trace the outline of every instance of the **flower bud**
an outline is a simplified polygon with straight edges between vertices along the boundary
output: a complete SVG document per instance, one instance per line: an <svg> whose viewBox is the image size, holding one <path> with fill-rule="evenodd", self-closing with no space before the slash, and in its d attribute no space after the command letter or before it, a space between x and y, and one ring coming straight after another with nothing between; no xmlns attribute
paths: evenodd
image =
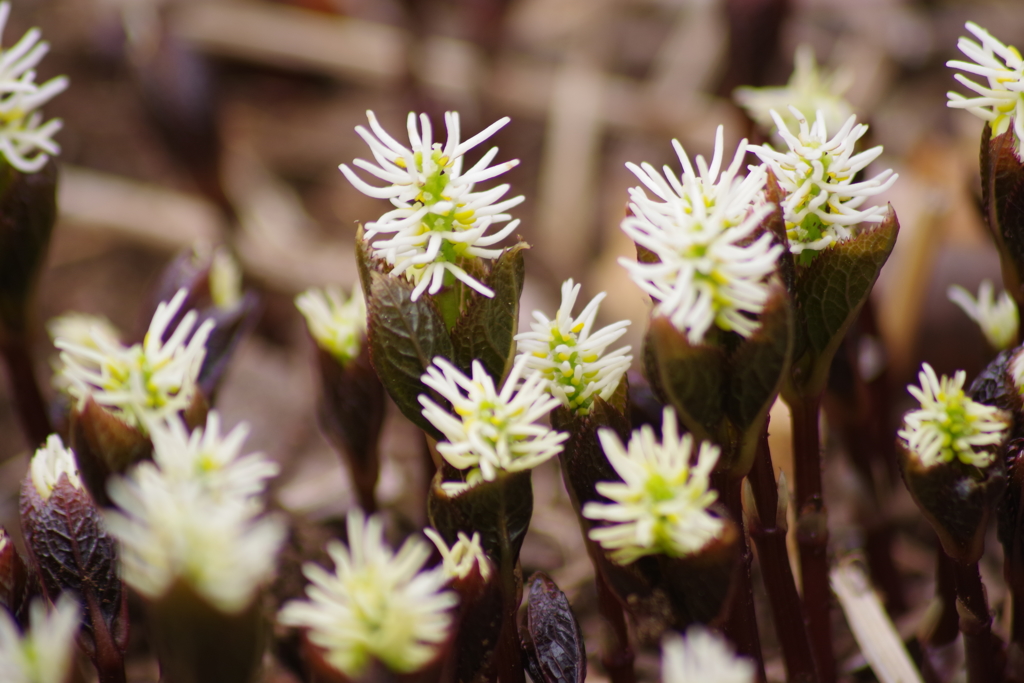
<svg viewBox="0 0 1024 683"><path fill-rule="evenodd" d="M82 483L73 453L64 447L59 437L52 434L44 448L39 449L33 457L29 474L22 484L20 507L22 527L31 559L40 576L44 593L52 601L67 591L77 597L83 613L82 647L94 662L103 680L112 680L104 676L119 674L123 680L124 655L128 637L127 599L117 569L117 547L112 537L108 534L100 512Z"/></svg>

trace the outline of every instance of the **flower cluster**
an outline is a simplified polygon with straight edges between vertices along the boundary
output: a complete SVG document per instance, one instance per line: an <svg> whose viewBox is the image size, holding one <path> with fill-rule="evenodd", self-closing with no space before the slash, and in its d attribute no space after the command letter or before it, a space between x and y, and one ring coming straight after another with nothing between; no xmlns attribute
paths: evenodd
<svg viewBox="0 0 1024 683"><path fill-rule="evenodd" d="M38 597L31 603L29 613L29 631L23 635L17 623L5 609L0 608L0 680L10 683L63 683L70 679L77 649L75 641L81 622L80 608L76 600L67 595L61 595L54 609L48 613L44 600Z"/></svg>
<svg viewBox="0 0 1024 683"><path fill-rule="evenodd" d="M445 144L433 142L431 123L426 114L409 114L407 126L411 147L405 147L385 131L372 112L367 112L370 130L360 126L355 129L369 146L377 164L359 159L352 164L388 184L382 187L369 185L344 163L339 167L347 179L360 191L372 197L390 200L395 208L374 221L366 224L368 242L381 234L389 237L373 242L374 253L393 265L392 275L404 274L417 284L412 295L414 301L425 291L435 294L456 278L485 296L493 297L493 291L469 275L463 267L466 261L476 258L494 259L502 250L490 248L511 234L520 223L505 212L522 202L522 196L500 201L510 188L506 184L485 191L473 192L476 184L496 177L517 165L516 159L491 167L498 150L493 148L468 170L463 171L464 155L510 121L506 116L468 140L461 141L458 112L446 112L445 117L448 137ZM509 221L507 225L488 235L491 225Z"/></svg>
<svg viewBox="0 0 1024 683"><path fill-rule="evenodd" d="M442 557L442 567L447 579L464 579L471 573L474 567L478 567L482 579L486 581L491 573L491 564L484 553L479 532L474 532L471 538L463 532L458 532L457 542L449 548L438 532L430 527L423 531L427 537L434 543Z"/></svg>
<svg viewBox="0 0 1024 683"><path fill-rule="evenodd" d="M737 176L748 147L745 140L741 142L730 166L722 172L723 150L723 129L719 126L711 166L700 155L696 158L698 173L677 141L672 142L684 170L679 178L666 166L663 178L650 164L626 165L660 201L650 200L640 186L630 189L630 215L622 222L622 230L639 246L653 254L657 261L619 259L641 289L658 302L653 314L667 316L677 329L687 332L690 342L699 345L712 325L749 337L760 325L754 317L763 310L768 297L767 277L773 272L781 249L767 233L754 238L755 231L773 207L760 199L766 179L765 170L755 167L745 179Z"/></svg>
<svg viewBox="0 0 1024 683"><path fill-rule="evenodd" d="M1008 132L1012 123L1017 154L1021 156L1024 137L1024 60L1017 48L1003 44L983 28L969 21L964 27L979 40L981 44L963 36L958 40L958 47L972 62L954 60L947 62L947 66L984 78L988 86L974 82L962 74L955 74L953 78L977 95L971 98L954 92L949 92L947 106L954 108L965 109L974 115L989 123L993 137Z"/></svg>
<svg viewBox="0 0 1024 683"><path fill-rule="evenodd" d="M596 395L606 400L611 397L631 362L630 347L624 347L605 355L606 348L623 335L631 321L620 321L592 333L600 303L606 295L602 291L575 317L571 314L581 287L570 279L562 284L560 307L552 321L541 312L535 311L531 331L516 336L521 360L527 368L541 371L547 380L549 391L567 408L583 415L587 414Z"/></svg>
<svg viewBox="0 0 1024 683"><path fill-rule="evenodd" d="M422 668L437 656L440 646L447 640L457 596L454 592L443 590L447 579L441 567L425 571L423 567L430 555L429 545L411 536L395 554L384 542L382 518L372 515L367 521L358 509L347 516L348 548L334 541L326 549L335 566L333 573L311 563L304 566L303 571L312 584L307 589L308 600L288 602L279 614L279 623L309 629L308 640L324 650L326 661L350 678L358 678L374 658L396 673L412 673Z"/></svg>
<svg viewBox="0 0 1024 683"><path fill-rule="evenodd" d="M48 438L44 447L38 449L32 458L30 464L30 477L40 497L44 500L48 499L59 482L62 475L66 476L69 483L76 488L81 488L82 484L75 456L70 449L66 449L59 435L51 434Z"/></svg>
<svg viewBox="0 0 1024 683"><path fill-rule="evenodd" d="M250 604L257 589L273 573L276 553L284 537L284 527L277 518L264 516L261 498L267 480L275 475L278 467L257 454L239 457L248 427L241 425L222 437L218 413L210 412L205 429L199 427L190 434L178 416L152 425L153 461L140 463L125 476L113 479L108 486L111 500L121 509L105 513L108 527L121 543L124 581L149 599L160 599L177 580L186 582L209 603L225 613L236 613Z"/></svg>
<svg viewBox="0 0 1024 683"><path fill-rule="evenodd" d="M60 358L63 364L60 373L69 393L82 404L91 398L131 426L148 431L151 424L188 408L197 394L197 379L206 355L206 343L215 325L214 321L208 319L195 329L198 314L190 310L180 321L166 340L170 325L176 319L187 296L187 290L181 288L170 301L159 304L142 343L125 347L102 326L92 325L85 330L86 340L57 336L53 344L62 351Z"/></svg>
<svg viewBox="0 0 1024 683"><path fill-rule="evenodd" d="M720 534L724 527L724 521L707 509L717 498L717 494L710 486L710 475L720 455L719 447L704 441L699 446L696 465L691 466L694 444L692 434L680 435L674 409L666 407L663 416L663 439L659 444L653 428L647 425L634 432L626 449L612 430L603 429L598 434L604 453L622 481L597 483L597 492L613 502L607 504L592 502L586 504L582 510L584 517L610 523L590 530L590 537L608 551L615 562L626 565L646 555L659 554L681 557L697 553Z"/></svg>
<svg viewBox="0 0 1024 683"><path fill-rule="evenodd" d="M688 629L684 637L674 633L665 636L662 643L662 683L752 683L755 679L755 671L753 663L748 659L737 656L727 642L701 626L695 626Z"/></svg>
<svg viewBox="0 0 1024 683"><path fill-rule="evenodd" d="M979 403L966 396L963 390L966 374L963 370L955 373L952 379L946 376L938 378L932 367L925 362L919 375L921 386L908 385L908 391L921 403L921 408L910 412L904 418L904 424L898 435L908 452L926 468L955 460L978 467L988 467L997 457L990 447L999 445L1003 440L1009 425L1008 417L997 408Z"/></svg>
<svg viewBox="0 0 1024 683"><path fill-rule="evenodd" d="M852 228L861 223L877 223L883 221L887 210L885 206L874 206L863 210L859 208L870 197L885 191L899 178L890 168L867 180L855 182L856 175L881 155L883 148L879 146L854 155L856 142L867 132L867 124L856 124L856 117L851 115L835 135L829 140L824 114L818 110L814 124L810 124L800 110L789 107L800 128L795 135L774 109L771 114L788 149L785 153L776 151L768 145L754 146L750 148L773 172L782 188L787 194L782 203L791 252L798 254L807 251L811 255L853 235Z"/></svg>
<svg viewBox="0 0 1024 683"><path fill-rule="evenodd" d="M992 282L986 279L980 285L977 300L964 288L956 285L949 287L948 298L956 304L973 320L977 323L989 344L996 350L1002 350L1011 347L1016 341L1019 325L1019 315L1016 304L1009 294L1004 290L996 300Z"/></svg>
<svg viewBox="0 0 1024 683"><path fill-rule="evenodd" d="M510 472L531 469L559 453L567 435L535 422L548 414L559 402L545 392L546 379L540 371L532 371L519 386L525 367L523 362L516 363L499 392L490 376L479 361L473 361L471 379L444 359L439 357L422 377L423 383L436 391L453 406L454 416L425 395L419 397L424 415L448 440L437 444L437 451L455 468L469 471L465 482L447 482L442 485L447 493L455 495L482 481L494 481L502 471Z"/></svg>
<svg viewBox="0 0 1024 683"><path fill-rule="evenodd" d="M36 173L46 164L50 156L60 153L59 145L51 139L63 126L57 118L44 123L42 113L37 109L68 87L68 79L62 76L54 78L42 84L35 83L35 67L49 51L49 44L44 41L40 42L41 32L33 27L12 47L5 49L0 45L0 152L11 166L24 173ZM0 5L0 36L10 15L11 4L3 1Z"/></svg>
<svg viewBox="0 0 1024 683"><path fill-rule="evenodd" d="M366 330L366 309L361 288L357 285L353 288L352 296L346 299L340 288L310 289L299 295L295 300L295 304L305 317L310 334L319 346L330 353L342 363L354 358L359 354L362 338Z"/></svg>
<svg viewBox="0 0 1024 683"><path fill-rule="evenodd" d="M812 46L802 43L796 50L794 61L794 70L786 86L778 87L741 87L735 91L734 98L757 124L766 130L775 126L770 111L781 112L783 121L789 126L799 126L798 121L788 114L788 107L792 106L801 111L821 111L828 129L837 129L854 113L851 105L842 95L852 84L852 75L849 71L826 73L819 71Z"/></svg>

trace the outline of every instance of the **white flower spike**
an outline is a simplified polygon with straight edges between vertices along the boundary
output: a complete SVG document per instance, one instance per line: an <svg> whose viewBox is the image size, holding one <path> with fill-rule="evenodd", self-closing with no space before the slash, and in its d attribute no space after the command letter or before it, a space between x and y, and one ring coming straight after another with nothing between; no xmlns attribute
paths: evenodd
<svg viewBox="0 0 1024 683"><path fill-rule="evenodd" d="M516 363L499 392L490 376L479 361L473 361L471 379L445 359L438 357L422 377L422 382L453 404L454 414L449 413L425 395L419 396L424 416L442 432L448 441L437 443L437 451L455 468L469 471L465 482L447 482L441 485L449 495L456 495L481 482L495 480L501 472L511 472L531 469L561 452L563 443L569 436L536 422L551 411L559 402L545 391L546 380L540 371L531 371L519 387L526 366L521 361Z"/></svg>
<svg viewBox="0 0 1024 683"><path fill-rule="evenodd" d="M491 573L491 564L483 551L479 532L474 532L471 538L462 532L458 532L457 542L449 548L439 533L431 528L426 528L423 533L434 543L442 557L442 566L447 579L465 579L472 571L474 567L478 567L482 579L486 581Z"/></svg>
<svg viewBox="0 0 1024 683"><path fill-rule="evenodd" d="M37 109L68 87L68 80L65 76L56 77L42 84L35 84L35 68L49 50L49 44L44 41L40 42L41 32L33 27L11 48L0 47L0 152L11 166L24 173L36 173L46 164L50 156L60 153L59 145L51 139L63 126L57 118L44 123L42 113ZM11 4L3 1L0 5L0 36L9 18Z"/></svg>
<svg viewBox="0 0 1024 683"><path fill-rule="evenodd" d="M47 439L45 446L38 449L35 453L30 464L30 475L33 483L40 497L44 500L48 499L57 485L62 475L66 475L68 482L76 488L82 489L82 484L75 456L70 449L65 448L60 436L52 433Z"/></svg>
<svg viewBox="0 0 1024 683"><path fill-rule="evenodd" d="M630 189L630 216L623 221L622 230L637 244L657 257L656 263L619 259L637 285L657 303L653 314L667 317L678 330L687 332L690 343L701 344L712 325L748 338L761 324L754 317L762 311L769 295L767 279L774 271L781 249L766 232L751 241L751 236L773 207L761 200L766 177L765 170L755 167L745 179L737 176L748 146L742 141L730 166L722 172L723 148L723 129L719 126L714 156L710 167L701 156L696 157L697 172L680 145L673 142L684 170L679 178L666 166L663 178L651 165L627 165L660 201L651 200L640 186Z"/></svg>
<svg viewBox="0 0 1024 683"><path fill-rule="evenodd" d="M421 669L437 656L440 646L447 640L452 620L452 611L458 600L455 592L443 590L447 579L441 568L423 571L423 567L430 555L428 544L411 536L395 554L384 542L382 521L377 515L365 520L360 510L348 515L348 548L337 542L329 544L327 550L335 565L333 573L310 562L302 569L312 584L307 589L308 600L288 602L277 617L281 624L309 629L309 641L324 649L326 661L350 678L358 678L374 658L396 673L412 673Z"/></svg>
<svg viewBox="0 0 1024 683"><path fill-rule="evenodd" d="M632 359L628 345L605 355L606 348L623 335L631 321L621 321L592 332L600 303L606 295L600 292L574 319L571 313L582 286L569 279L562 284L561 303L553 321L539 311L535 311L531 331L517 335L519 357L528 369L534 369L543 373L548 382L548 390L567 408L584 416L588 413L595 397L599 396L606 400L614 393L623 375L629 367Z"/></svg>
<svg viewBox="0 0 1024 683"><path fill-rule="evenodd" d="M799 122L789 114L788 106L792 106L801 111L822 112L828 129L838 129L854 112L852 106L843 96L852 84L852 72L839 70L829 73L819 69L813 49L810 45L802 44L796 49L794 60L794 70L786 86L777 87L741 87L734 92L734 99L758 125L767 130L774 129L774 123L770 111L780 112L786 126L797 127Z"/></svg>
<svg viewBox="0 0 1024 683"><path fill-rule="evenodd" d="M672 633L664 637L662 643L662 683L753 683L755 675L754 665L749 659L737 656L728 643L702 626L692 626L687 631L685 637Z"/></svg>
<svg viewBox="0 0 1024 683"><path fill-rule="evenodd" d="M612 430L602 429L598 434L605 455L623 482L599 482L596 486L598 493L612 501L608 504L592 502L586 504L582 512L586 518L610 523L590 530L590 538L599 543L617 564L627 565L646 555L657 554L682 557L697 553L723 531L726 523L707 509L717 498L717 494L710 486L710 475L719 458L719 447L703 441L697 451L697 465L690 466L695 444L690 433L680 436L674 409L666 407L663 416L663 440L659 443L652 427L646 426L634 432L626 449Z"/></svg>
<svg viewBox="0 0 1024 683"><path fill-rule="evenodd" d="M996 455L990 447L1000 445L1009 427L1009 417L997 408L976 402L966 396L963 390L966 372L957 370L952 379L944 375L940 379L926 362L918 376L922 386L908 385L908 390L920 403L922 407L905 414L903 427L897 433L911 457L916 458L925 469L955 460L981 468L986 467L995 460Z"/></svg>
<svg viewBox="0 0 1024 683"><path fill-rule="evenodd" d="M495 259L502 250L491 248L511 234L520 223L505 212L524 201L522 196L500 201L510 188L503 184L489 190L474 192L474 185L500 175L518 164L517 160L490 166L499 150L492 148L470 169L463 171L464 155L509 122L506 116L468 140L461 142L458 112L446 112L445 119L448 136L444 145L433 141L431 124L426 114L409 114L407 122L410 147L405 147L385 131L372 112L368 111L370 130L360 126L355 129L369 146L377 164L357 158L352 164L388 184L380 188L365 182L346 163L339 166L344 175L358 190L370 196L389 200L395 208L367 225L366 240L372 243L374 253L393 265L392 275L405 275L417 284L412 295L414 301L425 291L436 295L442 286L457 279L487 297L493 297L493 291L472 277L459 264L462 260L476 258ZM509 222L496 232L488 234L491 225ZM372 242L381 234L389 237Z"/></svg>
<svg viewBox="0 0 1024 683"><path fill-rule="evenodd" d="M128 424L147 432L150 424L186 409L191 405L197 390L197 380L206 352L206 343L215 323L209 319L196 328L198 314L191 310L183 317L166 342L162 340L170 324L177 316L187 296L187 291L181 288L170 302L160 302L142 344L125 347L100 328L92 328L90 344L57 336L53 344L62 351L60 358L63 364L60 373L67 382L69 393L82 405L90 397Z"/></svg>
<svg viewBox="0 0 1024 683"><path fill-rule="evenodd" d="M989 344L997 351L1007 349L1015 344L1019 326L1019 315L1016 304L1010 295L1004 290L996 300L992 282L986 279L980 285L976 300L969 291L957 285L950 286L947 293L949 299L960 307L971 319L977 323Z"/></svg>
<svg viewBox="0 0 1024 683"><path fill-rule="evenodd" d="M110 497L118 509L104 511L109 530L121 543L122 574L129 585L151 601L162 598L177 580L187 583L212 606L227 614L237 613L251 604L258 589L273 576L277 552L284 538L285 527L277 517L263 515L262 495L266 479L277 473L277 466L256 454L238 457L248 427L240 426L221 438L218 415L211 411L205 429L196 429L190 436L180 418L174 415L166 424L154 424L151 435L154 447L153 462L144 462L107 484Z"/></svg>
<svg viewBox="0 0 1024 683"><path fill-rule="evenodd" d="M795 254L821 251L840 241L853 236L852 228L861 223L881 223L887 212L886 205L860 209L866 200L889 189L898 177L890 168L868 180L854 182L855 176L881 155L883 148L878 146L854 155L855 144L867 131L867 124L856 124L856 117L851 115L833 137L829 139L823 113L819 111L814 123L810 124L800 110L790 106L790 111L797 120L800 128L794 135L776 111L770 112L788 149L785 153L776 151L768 145L753 146L749 149L769 166L787 195L782 204L791 251Z"/></svg>
<svg viewBox="0 0 1024 683"><path fill-rule="evenodd" d="M162 477L169 481L177 481L184 485L197 485L213 500L245 499L262 494L268 481L278 474L279 468L276 463L268 461L262 453L241 455L244 443L250 432L249 424L241 422L229 432L222 435L220 415L215 409L208 413L205 427L196 427L191 432L178 414L152 425L153 459L160 468Z"/></svg>
<svg viewBox="0 0 1024 683"><path fill-rule="evenodd" d="M29 631L23 635L17 623L5 609L0 609L0 679L6 683L65 683L70 679L77 649L75 641L81 622L80 608L76 600L63 593L49 614L43 598L34 598L29 609Z"/></svg>
<svg viewBox="0 0 1024 683"><path fill-rule="evenodd" d="M366 308L361 288L358 284L353 287L352 295L347 299L339 287L315 288L305 291L295 299L296 306L305 317L310 334L319 346L330 353L341 362L346 362L358 356L361 346L361 341L366 329Z"/></svg>
<svg viewBox="0 0 1024 683"><path fill-rule="evenodd" d="M949 107L963 109L989 123L993 137L1007 132L1012 124L1017 155L1021 157L1024 138L1024 60L1017 48L1005 45L983 28L969 21L964 27L980 41L979 43L965 37L959 38L958 47L972 62L954 60L947 62L947 66L980 77L986 81L987 85L976 83L963 74L955 74L953 78L974 93L972 98L951 91L947 93Z"/></svg>

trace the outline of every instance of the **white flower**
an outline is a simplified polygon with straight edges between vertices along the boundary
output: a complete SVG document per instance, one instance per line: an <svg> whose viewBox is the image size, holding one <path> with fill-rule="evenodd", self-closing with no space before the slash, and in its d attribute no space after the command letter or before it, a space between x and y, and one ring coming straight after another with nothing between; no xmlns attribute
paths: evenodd
<svg viewBox="0 0 1024 683"><path fill-rule="evenodd" d="M275 474L278 467L256 454L238 457L248 427L240 426L221 438L218 415L211 411L205 430L197 429L190 437L179 417L174 416L165 423L153 423L151 434L154 446L154 462L142 462L123 477L114 477L108 484L110 499L121 509L104 511L108 528L121 544L122 573L127 583L152 601L163 597L176 581L185 582L216 608L226 613L236 613L250 605L257 590L273 575L276 555L284 537L284 526L278 518L263 516L262 494L265 480Z"/></svg>
<svg viewBox="0 0 1024 683"><path fill-rule="evenodd" d="M425 528L424 533L436 546L442 557L442 565L445 576L449 579L464 579L472 572L473 568L478 566L481 577L485 582L491 574L491 564L482 548L479 532L474 532L471 538L462 532L458 532L458 540L449 548L439 533L431 528Z"/></svg>
<svg viewBox="0 0 1024 683"><path fill-rule="evenodd" d="M665 636L662 642L662 683L753 683L755 675L754 665L749 659L737 656L728 643L702 626L692 626L687 630L685 638L673 632Z"/></svg>
<svg viewBox="0 0 1024 683"><path fill-rule="evenodd" d="M988 447L1001 445L1009 425L1009 417L997 408L976 402L966 396L963 390L966 373L958 370L951 379L946 376L939 379L929 364L925 363L919 375L921 387L910 385L907 390L921 403L921 408L907 413L904 418L904 427L897 433L909 452L925 469L956 459L965 464L985 468L995 460L996 454Z"/></svg>
<svg viewBox="0 0 1024 683"><path fill-rule="evenodd" d="M356 284L353 289L351 297L346 298L339 287L330 287L323 289L309 289L298 296L295 300L296 307L303 313L311 335L319 346L330 353L342 362L350 360L359 354L362 338L366 330L366 308L361 288Z"/></svg>
<svg viewBox="0 0 1024 683"><path fill-rule="evenodd" d="M531 469L561 452L567 435L535 422L548 414L558 404L558 400L545 393L545 377L538 371L532 371L517 389L525 367L522 362L516 363L499 392L479 361L473 361L471 379L443 358L437 357L422 378L423 383L436 391L452 404L454 414L449 413L425 395L419 396L424 416L442 432L448 441L437 443L437 450L451 465L460 470L471 469L465 482L445 482L442 487L451 495L455 495L482 481L494 481L501 471L511 472Z"/></svg>
<svg viewBox="0 0 1024 683"><path fill-rule="evenodd" d="M120 338L120 331L105 317L75 312L69 312L51 319L47 322L46 327L51 340L56 340L60 338L75 344L98 350L100 347L97 340L103 340L109 344L116 344Z"/></svg>
<svg viewBox="0 0 1024 683"><path fill-rule="evenodd" d="M797 119L789 115L788 107L792 106L801 111L821 111L828 129L837 129L854 113L851 105L842 95L852 84L852 73L848 71L828 73L819 70L812 46L802 43L796 50L794 60L794 70L786 86L776 87L739 87L734 93L734 98L757 124L765 129L772 129L774 124L771 114L772 109L782 113L783 121L789 126L799 126Z"/></svg>
<svg viewBox="0 0 1024 683"><path fill-rule="evenodd" d="M62 474L66 476L70 485L81 490L82 486L76 459L72 451L64 446L60 436L52 433L47 439L45 446L37 450L32 458L30 465L30 476L37 491L43 500L47 500L58 483Z"/></svg>
<svg viewBox="0 0 1024 683"><path fill-rule="evenodd" d="M410 536L396 554L384 543L382 521L377 515L365 520L358 509L348 515L348 548L337 542L329 543L327 551L336 566L332 573L310 562L303 571L311 583L306 592L308 600L288 602L278 615L281 624L309 629L309 641L324 649L326 661L350 678L360 677L373 657L397 673L412 673L421 669L437 656L440 646L447 640L452 620L452 609L458 601L455 592L443 590L447 578L440 568L424 571L423 567L430 554L427 543Z"/></svg>
<svg viewBox="0 0 1024 683"><path fill-rule="evenodd" d="M81 622L80 608L76 600L63 593L58 600L54 609L48 613L44 600L38 597L31 602L29 613L29 630L23 636L18 625L5 608L0 610L0 679L6 683L66 683L70 679L77 649L75 641Z"/></svg>
<svg viewBox="0 0 1024 683"><path fill-rule="evenodd" d="M67 87L68 79L63 76L54 78L41 85L35 83L35 67L49 50L49 43L40 42L41 32L33 27L12 47L6 49L0 48L0 151L11 166L24 173L33 173L40 170L52 155L59 154L60 148L51 138L63 125L57 118L44 123L42 114L36 110ZM0 7L0 34L2 34L10 13L10 2L1 2Z"/></svg>
<svg viewBox="0 0 1024 683"><path fill-rule="evenodd" d="M196 311L189 311L176 326L167 341L163 340L170 324L177 316L188 293L181 288L170 302L160 302L142 343L126 347L98 328L92 328L90 344L58 337L53 344L62 351L60 358L63 363L61 373L68 383L68 392L82 404L90 397L128 424L147 431L150 423L186 409L192 403L197 387L196 383L206 352L205 345L215 323L210 319L193 331L197 318Z"/></svg>
<svg viewBox="0 0 1024 683"><path fill-rule="evenodd" d="M788 148L787 152L777 152L768 145L753 146L749 149L771 168L781 187L788 195L782 203L791 252L798 254L806 250L819 251L853 235L851 228L861 223L882 223L888 207L876 206L861 210L860 206L870 197L886 191L899 176L888 169L868 180L854 182L855 176L882 153L883 148L879 146L854 155L855 144L868 130L867 124L856 124L856 117L851 115L836 134L829 140L823 112L818 111L814 124L810 125L803 113L793 107L788 107L799 123L798 133L794 135L774 109L771 114Z"/></svg>
<svg viewBox="0 0 1024 683"><path fill-rule="evenodd" d="M459 116L455 111L444 114L448 137L444 145L434 142L428 116L409 114L407 124L410 146L406 147L393 138L381 127L373 113L367 111L371 132L360 126L355 129L369 146L377 164L357 158L352 164L386 183L384 187L369 185L344 163L339 168L355 187L368 196L390 200L395 208L367 225L366 240L371 241L380 234L390 237L373 243L374 253L394 265L393 276L405 274L417 284L412 295L414 301L425 291L435 294L455 277L485 296L492 297L493 292L468 274L459 263L472 258L497 258L502 250L490 248L511 234L520 223L514 219L495 233L487 234L492 224L510 221L511 216L504 212L524 201L522 196L499 202L510 188L506 184L481 192L473 192L474 184L496 177L518 164L517 159L490 167L498 149L493 147L469 170L463 171L464 155L509 122L506 116L467 141L460 141Z"/></svg>
<svg viewBox="0 0 1024 683"><path fill-rule="evenodd" d="M736 177L748 146L742 141L730 166L720 174L723 154L722 127L718 128L714 158L709 168L702 156L696 157L698 175L678 142L673 143L685 171L678 179L667 166L662 177L648 164L628 165L646 187L663 201L651 201L640 186L630 189L632 215L623 220L622 229L635 243L657 256L657 263L619 259L639 287L657 302L653 315L666 315L677 329L687 332L690 342L699 345L712 325L748 337L760 327L754 316L762 311L770 293L766 280L774 271L781 247L773 244L769 233L750 239L773 206L761 201L766 175L764 169L754 168L746 178Z"/></svg>
<svg viewBox="0 0 1024 683"><path fill-rule="evenodd" d="M153 458L166 480L197 484L214 500L242 499L261 495L268 480L277 475L279 469L277 464L269 461L260 452L241 456L242 447L249 433L248 423L240 423L226 435L221 435L221 420L217 411L209 411L205 428L198 427L190 433L181 416L175 415L151 425L151 438L153 445Z"/></svg>
<svg viewBox="0 0 1024 683"><path fill-rule="evenodd" d="M588 535L610 553L611 559L622 565L629 564L646 555L659 554L681 557L697 553L720 534L725 526L722 519L710 513L708 508L717 498L717 493L710 488L709 477L719 457L719 447L708 442L702 442L697 452L697 464L690 466L695 444L690 433L680 437L674 409L666 407L663 416L663 439L659 444L654 431L648 424L634 432L626 449L612 430L602 429L598 435L606 457L623 482L598 482L597 493L613 501L607 504L591 502L584 506L583 515L589 519L609 522L608 526L594 527Z"/></svg>
<svg viewBox="0 0 1024 683"><path fill-rule="evenodd" d="M565 407L584 415L588 413L596 395L606 400L611 397L632 360L628 345L604 356L607 347L623 335L631 321L620 321L592 333L599 305L605 296L603 292L594 297L576 318L572 318L572 311L581 287L570 279L563 283L561 291L561 304L553 320L548 319L541 311L534 311L531 332L519 334L515 338L519 345L519 356L528 369L541 370L548 382L548 389Z"/></svg>
<svg viewBox="0 0 1024 683"><path fill-rule="evenodd" d="M1019 316L1016 304L1010 295L1004 290L996 301L994 294L992 281L985 279L980 285L977 300L963 287L954 285L949 288L947 293L950 300L956 304L973 320L977 323L990 345L997 350L1003 350L1013 345L1017 336L1019 324Z"/></svg>
<svg viewBox="0 0 1024 683"><path fill-rule="evenodd" d="M980 44L963 36L958 40L958 49L974 62L954 60L947 62L947 66L984 78L987 82L987 87L971 80L962 74L955 74L954 79L975 93L975 97L965 97L959 93L949 92L947 106L966 110L990 124L993 137L1005 133L1012 123L1015 137L1015 148L1019 157L1024 136L1024 60L1016 47L1004 45L986 30L971 21L964 27L980 40Z"/></svg>

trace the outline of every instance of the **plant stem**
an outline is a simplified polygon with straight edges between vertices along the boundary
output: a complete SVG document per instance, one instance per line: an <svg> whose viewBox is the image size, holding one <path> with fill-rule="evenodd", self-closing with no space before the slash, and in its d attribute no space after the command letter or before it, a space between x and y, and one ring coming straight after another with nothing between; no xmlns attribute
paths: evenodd
<svg viewBox="0 0 1024 683"><path fill-rule="evenodd" d="M498 675L500 683L525 683L525 674L522 662L517 618L520 596L516 573L516 566L518 558L513 556L509 532L506 522L508 515L499 514L500 558L499 568L502 591L503 624L496 653ZM501 496L503 509L507 507L506 493L502 491Z"/></svg>
<svg viewBox="0 0 1024 683"><path fill-rule="evenodd" d="M595 561L595 579L598 601L598 610L609 626L603 647L601 661L608 673L612 683L636 683L634 666L635 655L629 643L628 632L623 608L608 585L599 567Z"/></svg>
<svg viewBox="0 0 1024 683"><path fill-rule="evenodd" d="M730 478L718 476L716 483L723 503L739 529L741 565L724 628L725 634L736 646L738 653L751 658L756 662L757 681L767 681L764 670L763 655L757 626L751 575L752 554L749 547L744 526L742 504L742 477Z"/></svg>
<svg viewBox="0 0 1024 683"><path fill-rule="evenodd" d="M25 334L21 331L8 331L0 345L0 351L6 364L20 423L26 439L33 450L44 443L52 430L47 410L47 405L42 396L35 373L31 355L29 351Z"/></svg>
<svg viewBox="0 0 1024 683"><path fill-rule="evenodd" d="M788 680L792 683L806 683L818 680L816 668L806 624L786 548L786 528L778 524L778 491L768 443L766 430L760 441L752 470L748 476L756 504L756 513L750 515L750 534L758 549L758 557L772 610L777 634L781 647Z"/></svg>
<svg viewBox="0 0 1024 683"><path fill-rule="evenodd" d="M827 547L829 535L827 523L827 513L822 494L821 448L819 432L819 417L820 395L800 396L790 404L792 420L797 513L797 534L803 586L803 603L811 642L821 683L835 683L836 667L832 644L832 634L830 610L831 594L828 573Z"/></svg>
<svg viewBox="0 0 1024 683"><path fill-rule="evenodd" d="M1002 680L1005 663L1000 641L995 638L991 631L992 618L988 608L985 591L980 575L978 563L963 563L954 561L954 579L956 586L960 630L963 635L967 662L967 683L996 683Z"/></svg>
<svg viewBox="0 0 1024 683"><path fill-rule="evenodd" d="M957 591L954 575L955 569L955 561L948 557L936 539L936 595L941 602L941 612L935 626L927 638L927 644L931 647L941 647L952 643L956 638L959 632L959 618L956 607Z"/></svg>

